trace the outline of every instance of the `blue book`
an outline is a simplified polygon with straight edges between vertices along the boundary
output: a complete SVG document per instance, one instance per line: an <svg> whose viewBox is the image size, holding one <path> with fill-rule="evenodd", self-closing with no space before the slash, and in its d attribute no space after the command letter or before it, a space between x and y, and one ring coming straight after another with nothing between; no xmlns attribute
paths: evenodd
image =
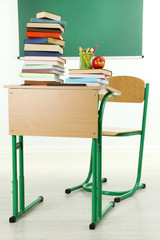
<svg viewBox="0 0 160 240"><path fill-rule="evenodd" d="M47 39L49 39L47 37L44 37L40 38L26 39L24 40L25 44L36 44L47 43Z"/></svg>
<svg viewBox="0 0 160 240"><path fill-rule="evenodd" d="M45 19L31 18L30 22L35 23L57 23L63 26L64 27L66 27L67 23L66 21L61 21L51 20Z"/></svg>
<svg viewBox="0 0 160 240"><path fill-rule="evenodd" d="M96 82L100 79L98 78L67 78L66 80L66 84L68 82L74 82L72 83L77 82Z"/></svg>
<svg viewBox="0 0 160 240"><path fill-rule="evenodd" d="M53 38L49 37L41 37L39 38L25 39L24 42L26 44L46 44L44 43L49 44L54 44L59 45L63 47L65 46L65 41L63 40Z"/></svg>
<svg viewBox="0 0 160 240"><path fill-rule="evenodd" d="M107 79L95 78L97 77L93 77L91 78L67 78L65 82L68 83L98 83L105 84L109 84L109 81Z"/></svg>
<svg viewBox="0 0 160 240"><path fill-rule="evenodd" d="M24 56L58 56L59 58L60 54L59 52L54 52L40 51L24 51Z"/></svg>

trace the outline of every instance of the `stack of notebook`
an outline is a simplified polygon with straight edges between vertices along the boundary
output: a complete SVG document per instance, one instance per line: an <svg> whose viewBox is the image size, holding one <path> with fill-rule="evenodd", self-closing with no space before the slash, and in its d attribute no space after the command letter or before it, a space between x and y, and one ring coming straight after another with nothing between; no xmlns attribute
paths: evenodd
<svg viewBox="0 0 160 240"><path fill-rule="evenodd" d="M46 84L51 81L57 83L62 83L63 79L62 77L65 71L64 67L65 61L61 56L63 53L63 47L65 46L65 42L63 39L62 35L64 31L66 26L66 22L61 20L61 16L51 13L43 11L36 13L36 18L31 18L30 22L27 25L27 29L26 36L29 38L24 41L24 65L22 71L20 75L24 81L25 84Z"/></svg>
<svg viewBox="0 0 160 240"><path fill-rule="evenodd" d="M112 76L112 72L110 70L102 69L70 69L69 72L69 78L66 79L66 83L71 84L84 84L88 86L100 86L106 84L110 83L109 82L107 79L107 77Z"/></svg>

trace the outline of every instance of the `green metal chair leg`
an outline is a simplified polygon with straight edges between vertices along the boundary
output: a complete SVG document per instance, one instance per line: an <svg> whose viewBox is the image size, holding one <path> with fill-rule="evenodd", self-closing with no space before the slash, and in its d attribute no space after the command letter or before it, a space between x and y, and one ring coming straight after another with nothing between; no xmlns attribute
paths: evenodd
<svg viewBox="0 0 160 240"><path fill-rule="evenodd" d="M136 191L136 190L144 188L146 186L143 184L139 185L140 183L141 176L142 164L143 153L144 141L144 133L142 130L141 139L140 146L139 159L138 168L136 182L134 187L129 192L124 194L117 198L115 198L115 202L120 202L120 201L125 199L133 195Z"/></svg>
<svg viewBox="0 0 160 240"><path fill-rule="evenodd" d="M74 191L83 187L84 184L89 182L91 178L92 174L92 150L91 151L90 163L88 175L86 179L82 184L69 188L65 190L65 193L69 194L70 193L73 191ZM92 141L92 145L91 149L94 149L93 148L93 139Z"/></svg>
<svg viewBox="0 0 160 240"><path fill-rule="evenodd" d="M138 168L136 181L135 185L131 191L117 198L115 198L115 202L120 202L120 201L129 197L133 195L138 189L145 188L145 184L138 185L140 184L141 175L142 165L143 152L144 144L145 133L146 121L147 109L148 101L149 85L150 84L146 84L145 93L145 97L143 113L142 127L141 136L140 144L139 157Z"/></svg>

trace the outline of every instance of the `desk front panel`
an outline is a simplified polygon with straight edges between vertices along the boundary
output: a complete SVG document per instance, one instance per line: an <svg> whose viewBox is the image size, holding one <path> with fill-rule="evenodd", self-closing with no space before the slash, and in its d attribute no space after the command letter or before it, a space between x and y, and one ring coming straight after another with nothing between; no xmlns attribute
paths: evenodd
<svg viewBox="0 0 160 240"><path fill-rule="evenodd" d="M42 136L70 137L98 138L98 90L68 90L24 89L9 89L9 134L12 135Z"/></svg>

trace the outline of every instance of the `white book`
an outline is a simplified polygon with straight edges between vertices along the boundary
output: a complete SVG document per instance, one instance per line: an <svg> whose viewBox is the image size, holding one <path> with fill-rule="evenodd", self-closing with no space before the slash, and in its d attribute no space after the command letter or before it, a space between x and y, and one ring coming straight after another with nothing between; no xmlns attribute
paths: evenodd
<svg viewBox="0 0 160 240"><path fill-rule="evenodd" d="M63 54L64 51L63 48L58 45L50 44L52 45L48 44L43 44L45 45L39 44L24 44L24 51L43 51L56 52L60 52L58 53Z"/></svg>
<svg viewBox="0 0 160 240"><path fill-rule="evenodd" d="M57 70L63 72L65 71L63 67L54 65L49 65L45 64L47 65L23 65L22 69L25 70L23 69L28 70L35 69L33 70L37 69L35 70L42 69L46 69L44 70L48 69Z"/></svg>
<svg viewBox="0 0 160 240"><path fill-rule="evenodd" d="M97 78L106 79L106 76L102 74L69 74L69 78Z"/></svg>
<svg viewBox="0 0 160 240"><path fill-rule="evenodd" d="M56 61L60 62L64 64L66 63L66 60L60 57L55 57L57 56L53 57L51 57L43 56L45 57L41 56L26 56L19 58L22 60L37 61Z"/></svg>
<svg viewBox="0 0 160 240"><path fill-rule="evenodd" d="M60 83L63 82L63 79L57 78L52 78L46 77L48 78L36 77L38 78L34 77L36 78L32 77L21 77L21 80L25 81L29 80L27 81L55 81L53 80L60 82Z"/></svg>
<svg viewBox="0 0 160 240"><path fill-rule="evenodd" d="M28 65L49 65L58 66L64 68L64 64L61 63L56 61L29 61L27 60L23 62L25 63L23 64Z"/></svg>

